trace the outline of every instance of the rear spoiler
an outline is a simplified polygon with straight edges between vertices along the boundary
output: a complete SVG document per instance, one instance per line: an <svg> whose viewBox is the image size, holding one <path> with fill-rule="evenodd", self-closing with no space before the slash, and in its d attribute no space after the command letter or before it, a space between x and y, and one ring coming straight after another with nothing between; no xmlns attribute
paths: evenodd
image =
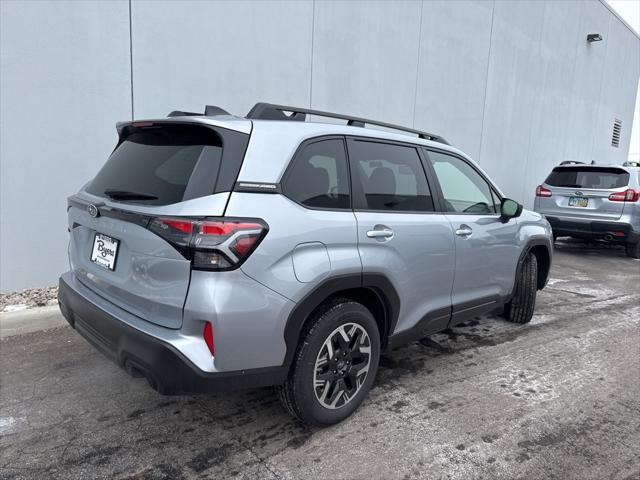
<svg viewBox="0 0 640 480"><path fill-rule="evenodd" d="M226 115L230 115L230 113L223 109L217 106L207 105L206 104L204 113L197 113L181 111L173 111L168 114L168 117L189 116L209 116Z"/></svg>

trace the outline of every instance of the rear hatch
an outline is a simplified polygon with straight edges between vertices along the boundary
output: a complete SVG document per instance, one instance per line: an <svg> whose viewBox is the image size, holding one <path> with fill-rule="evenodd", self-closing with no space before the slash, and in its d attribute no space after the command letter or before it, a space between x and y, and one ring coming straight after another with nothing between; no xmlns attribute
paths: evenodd
<svg viewBox="0 0 640 480"><path fill-rule="evenodd" d="M182 314L191 276L191 261L188 254L189 235L184 235L187 223L181 219L222 216L243 159L249 135L232 130L182 122L139 122L119 126L120 140L107 162L92 181L69 200L68 212L70 233L69 256L72 270L83 284L112 303L145 320L170 328L181 328Z"/></svg>
<svg viewBox="0 0 640 480"><path fill-rule="evenodd" d="M615 200L619 194L628 188L629 180L629 172L621 168L615 167L598 167L587 165L583 166L562 166L554 168L542 186L538 188L536 200L536 210L550 216L576 217L593 220L616 220L621 217L624 206L624 201Z"/></svg>

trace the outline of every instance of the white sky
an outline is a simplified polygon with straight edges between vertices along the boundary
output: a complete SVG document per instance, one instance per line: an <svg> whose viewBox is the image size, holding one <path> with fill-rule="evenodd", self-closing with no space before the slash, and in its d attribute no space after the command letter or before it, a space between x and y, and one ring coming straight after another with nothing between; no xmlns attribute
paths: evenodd
<svg viewBox="0 0 640 480"><path fill-rule="evenodd" d="M607 0L607 2L636 32L640 32L640 0ZM640 85L639 83L635 107L629 154L629 160L640 161Z"/></svg>

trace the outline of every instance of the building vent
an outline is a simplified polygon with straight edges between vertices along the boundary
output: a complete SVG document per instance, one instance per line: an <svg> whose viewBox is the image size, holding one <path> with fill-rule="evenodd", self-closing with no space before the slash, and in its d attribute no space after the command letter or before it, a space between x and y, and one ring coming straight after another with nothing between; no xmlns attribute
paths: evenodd
<svg viewBox="0 0 640 480"><path fill-rule="evenodd" d="M621 120L615 119L614 118L613 130L611 144L614 147L618 148L620 143L621 128L622 122Z"/></svg>

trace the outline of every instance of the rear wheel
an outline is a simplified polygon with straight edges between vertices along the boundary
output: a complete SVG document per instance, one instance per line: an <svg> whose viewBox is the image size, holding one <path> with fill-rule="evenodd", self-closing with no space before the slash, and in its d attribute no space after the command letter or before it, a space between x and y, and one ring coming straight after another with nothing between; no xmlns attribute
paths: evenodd
<svg viewBox="0 0 640 480"><path fill-rule="evenodd" d="M530 252L525 259L522 266L519 277L516 281L514 296L511 300L505 307L504 316L508 321L521 324L528 323L533 316L537 291L537 257Z"/></svg>
<svg viewBox="0 0 640 480"><path fill-rule="evenodd" d="M279 388L280 399L289 412L305 423L320 426L338 423L354 412L366 396L374 381L378 365L380 352L380 342L377 324L370 311L361 304L346 299L342 299L326 304L310 322L303 334L288 378L284 385Z"/></svg>
<svg viewBox="0 0 640 480"><path fill-rule="evenodd" d="M640 241L634 244L632 243L627 243L625 246L626 255L629 257L633 258L640 259Z"/></svg>

